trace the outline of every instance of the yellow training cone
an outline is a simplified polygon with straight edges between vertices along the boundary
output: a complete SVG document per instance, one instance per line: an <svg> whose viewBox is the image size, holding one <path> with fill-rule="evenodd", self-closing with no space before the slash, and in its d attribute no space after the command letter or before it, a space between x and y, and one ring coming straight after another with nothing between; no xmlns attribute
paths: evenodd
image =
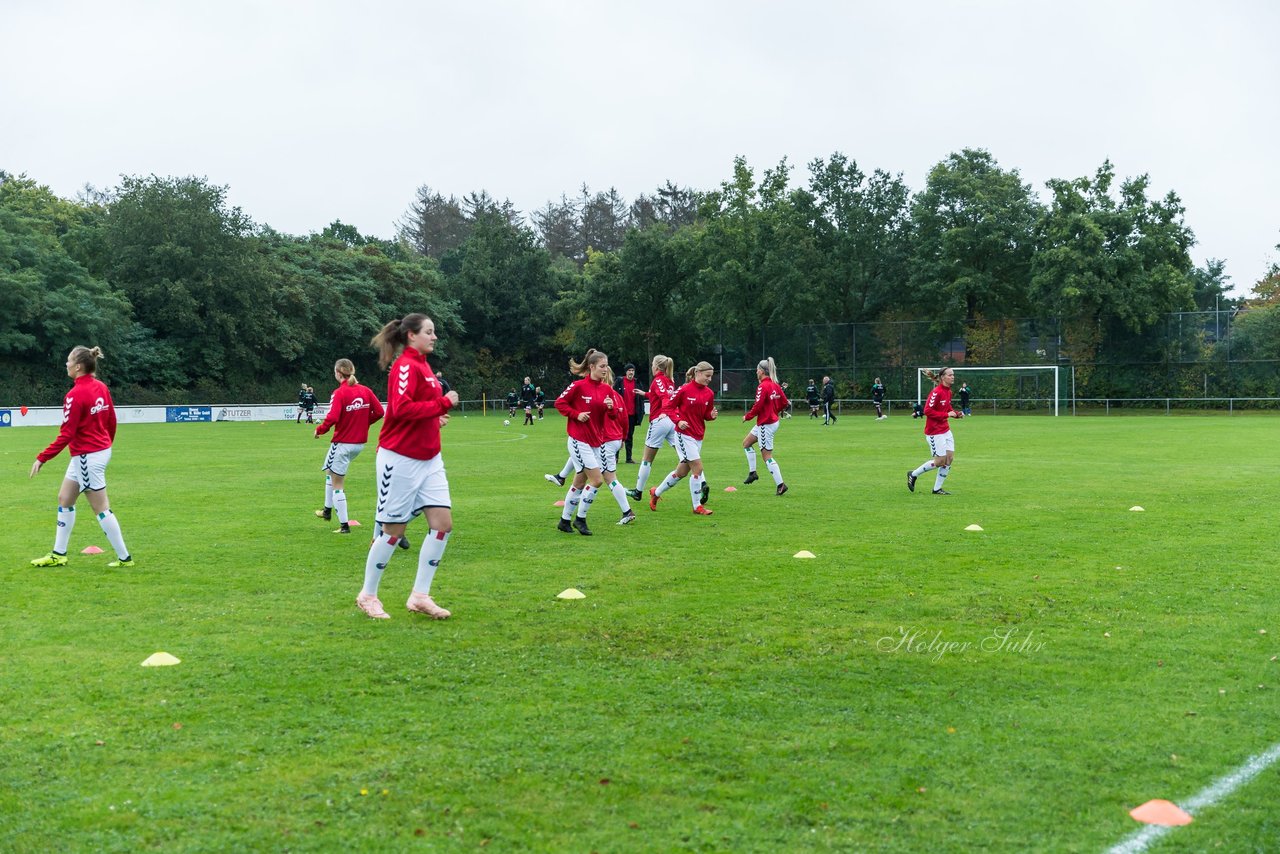
<svg viewBox="0 0 1280 854"><path fill-rule="evenodd" d="M557 598L563 600L578 600L586 598L584 593L575 588L568 588L557 595Z"/></svg>
<svg viewBox="0 0 1280 854"><path fill-rule="evenodd" d="M965 531L976 532L980 532L984 530L982 527L976 524L971 524L964 529Z"/></svg>
<svg viewBox="0 0 1280 854"><path fill-rule="evenodd" d="M805 550L801 550L794 555L795 558L810 559L817 557L815 554L809 551Z"/></svg>
<svg viewBox="0 0 1280 854"><path fill-rule="evenodd" d="M179 659L165 652L157 652L149 657L141 663L141 666L148 667L177 665L175 664L181 663Z"/></svg>
<svg viewBox="0 0 1280 854"><path fill-rule="evenodd" d="M1144 508L1136 505L1128 509L1132 512L1144 512Z"/></svg>

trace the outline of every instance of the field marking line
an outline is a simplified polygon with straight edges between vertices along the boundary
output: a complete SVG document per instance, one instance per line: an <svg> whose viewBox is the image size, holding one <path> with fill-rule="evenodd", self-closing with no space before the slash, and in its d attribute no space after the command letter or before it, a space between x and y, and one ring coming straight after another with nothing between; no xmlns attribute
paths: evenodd
<svg viewBox="0 0 1280 854"><path fill-rule="evenodd" d="M1280 742L1262 753L1251 757L1235 770L1220 778L1179 806L1194 817L1197 813L1215 804L1249 782L1280 759ZM1176 828L1159 825L1148 825L1108 850L1108 854L1139 854L1144 851L1153 843Z"/></svg>

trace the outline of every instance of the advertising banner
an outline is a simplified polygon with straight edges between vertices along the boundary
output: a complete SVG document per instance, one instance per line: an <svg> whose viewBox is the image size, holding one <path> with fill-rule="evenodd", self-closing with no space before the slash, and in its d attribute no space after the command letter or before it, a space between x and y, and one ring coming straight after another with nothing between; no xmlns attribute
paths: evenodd
<svg viewBox="0 0 1280 854"><path fill-rule="evenodd" d="M212 420L211 406L186 406L184 407L166 407L166 422L208 422Z"/></svg>

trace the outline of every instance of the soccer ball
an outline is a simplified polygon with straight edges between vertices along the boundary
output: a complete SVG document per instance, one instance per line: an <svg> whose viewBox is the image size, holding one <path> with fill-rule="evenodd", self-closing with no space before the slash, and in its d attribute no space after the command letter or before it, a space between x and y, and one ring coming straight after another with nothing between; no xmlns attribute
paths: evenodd
<svg viewBox="0 0 1280 854"><path fill-rule="evenodd" d="M504 419L503 424L504 426L508 426L510 425L510 421Z"/></svg>

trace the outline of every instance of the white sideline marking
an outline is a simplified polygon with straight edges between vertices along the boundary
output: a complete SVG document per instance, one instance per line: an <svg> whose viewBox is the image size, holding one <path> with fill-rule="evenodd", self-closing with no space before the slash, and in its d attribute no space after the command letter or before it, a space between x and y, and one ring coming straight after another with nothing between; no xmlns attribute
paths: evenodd
<svg viewBox="0 0 1280 854"><path fill-rule="evenodd" d="M1233 772L1217 780L1187 801L1178 805L1185 811L1193 816L1202 810L1212 806L1250 781L1280 759L1280 742L1263 753L1250 758ZM1153 843L1176 828L1158 825L1147 825L1110 849L1107 854L1137 854L1144 851Z"/></svg>

